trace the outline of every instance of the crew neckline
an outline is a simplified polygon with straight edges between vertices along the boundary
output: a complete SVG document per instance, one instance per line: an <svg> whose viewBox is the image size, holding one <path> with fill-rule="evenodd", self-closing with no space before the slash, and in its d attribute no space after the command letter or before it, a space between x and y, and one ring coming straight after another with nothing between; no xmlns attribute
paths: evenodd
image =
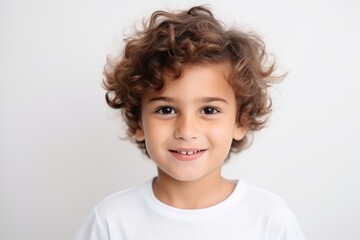
<svg viewBox="0 0 360 240"><path fill-rule="evenodd" d="M233 191L226 199L219 203L209 207L197 209L183 209L174 207L166 204L157 199L153 191L152 185L153 179L149 179L143 186L143 196L145 197L145 201L148 206L157 213L164 216L175 219L179 221L185 221L200 222L209 221L216 218L232 209L236 205L240 204L246 192L247 188L246 183L241 180L234 180L235 186Z"/></svg>

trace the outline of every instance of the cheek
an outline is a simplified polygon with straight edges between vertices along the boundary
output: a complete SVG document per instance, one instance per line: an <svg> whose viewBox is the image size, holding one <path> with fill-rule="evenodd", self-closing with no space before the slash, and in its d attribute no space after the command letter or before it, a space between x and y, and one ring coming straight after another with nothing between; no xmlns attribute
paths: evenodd
<svg viewBox="0 0 360 240"><path fill-rule="evenodd" d="M157 121L148 121L144 129L146 146L147 150L150 155L155 153L158 148L164 145L169 136L169 132L168 128L166 124L160 123Z"/></svg>
<svg viewBox="0 0 360 240"><path fill-rule="evenodd" d="M207 131L208 131L208 136L215 142L219 145L230 145L233 139L234 131L235 128L232 126L220 124L216 126L209 127Z"/></svg>
<svg viewBox="0 0 360 240"><path fill-rule="evenodd" d="M227 118L213 126L211 128L209 127L212 141L215 143L219 146L225 151L229 151L230 150L236 128L234 117L233 119L232 116L227 116Z"/></svg>
<svg viewBox="0 0 360 240"><path fill-rule="evenodd" d="M231 136L232 137L236 128L236 124L234 118L231 117L233 116L226 116L219 121L217 121L212 123L208 126L206 127L206 131L212 132L212 134L216 134L219 136L223 136L223 137L227 136Z"/></svg>
<svg viewBox="0 0 360 240"><path fill-rule="evenodd" d="M163 122L152 119L150 121L149 119L146 125L146 135L153 140L160 138L168 132L167 128L167 124L164 124Z"/></svg>

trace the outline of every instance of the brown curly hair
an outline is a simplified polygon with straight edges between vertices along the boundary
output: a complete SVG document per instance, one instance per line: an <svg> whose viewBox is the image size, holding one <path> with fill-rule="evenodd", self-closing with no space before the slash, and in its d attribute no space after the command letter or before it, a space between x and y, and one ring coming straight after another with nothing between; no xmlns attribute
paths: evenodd
<svg viewBox="0 0 360 240"><path fill-rule="evenodd" d="M167 69L175 72L175 79L181 77L183 66L188 64L217 63L230 62L231 72L228 80L234 90L237 104L237 122L240 126L244 126L248 131L245 137L241 141L233 140L230 152L239 152L250 144L248 140L253 132L264 127L271 111L271 101L267 89L272 83L279 80L284 76L273 76L275 63L268 63L268 56L263 42L256 34L243 32L237 29L228 29L219 21L215 18L209 9L203 6L196 6L187 11L172 12L158 11L154 12L149 21L145 22L142 30L137 30L134 35L124 40L126 44L121 56L114 58L108 58L104 71L105 78L103 82L106 92L106 101L109 106L116 109L120 109L128 128L127 135L132 138L136 132L140 128L139 124L141 117L141 103L142 97L146 91L160 91L164 86L164 74ZM140 148L146 152L145 141L138 142Z"/></svg>

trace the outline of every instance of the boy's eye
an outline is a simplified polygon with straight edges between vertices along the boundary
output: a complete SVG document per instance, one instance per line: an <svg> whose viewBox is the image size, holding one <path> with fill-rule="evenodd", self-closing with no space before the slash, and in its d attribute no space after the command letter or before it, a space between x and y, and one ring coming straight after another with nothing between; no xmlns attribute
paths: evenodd
<svg viewBox="0 0 360 240"><path fill-rule="evenodd" d="M209 115L218 113L219 111L215 108L211 107L208 107L204 108L201 112L201 113Z"/></svg>
<svg viewBox="0 0 360 240"><path fill-rule="evenodd" d="M172 114L176 113L175 112L175 111L172 107L166 106L164 107L159 108L156 112L163 115Z"/></svg>

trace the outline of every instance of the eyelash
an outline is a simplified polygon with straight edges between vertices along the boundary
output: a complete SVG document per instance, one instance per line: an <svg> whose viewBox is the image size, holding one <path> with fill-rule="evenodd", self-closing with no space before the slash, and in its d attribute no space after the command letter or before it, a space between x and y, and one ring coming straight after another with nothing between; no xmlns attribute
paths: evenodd
<svg viewBox="0 0 360 240"><path fill-rule="evenodd" d="M173 112L176 113L175 109L173 107L169 106L161 106L163 107L159 107L156 111L156 113L158 113L162 115L166 115L173 114ZM164 110L170 110L171 112L172 113L167 113L161 112Z"/></svg>
<svg viewBox="0 0 360 240"><path fill-rule="evenodd" d="M159 107L156 111L156 113L158 113L162 115L176 114L177 113L175 109L173 107L169 106L161 106L163 107ZM201 111L202 114L209 115L214 115L220 113L220 110L218 108L212 107L204 107ZM211 113L207 113L204 111L209 111L209 109ZM165 109L167 113L164 112Z"/></svg>
<svg viewBox="0 0 360 240"><path fill-rule="evenodd" d="M202 109L201 112L202 113L206 114L206 115L212 115L220 113L219 109L218 109L214 107L206 107ZM209 113L207 114L205 113L205 110L211 110L212 112L213 113Z"/></svg>

